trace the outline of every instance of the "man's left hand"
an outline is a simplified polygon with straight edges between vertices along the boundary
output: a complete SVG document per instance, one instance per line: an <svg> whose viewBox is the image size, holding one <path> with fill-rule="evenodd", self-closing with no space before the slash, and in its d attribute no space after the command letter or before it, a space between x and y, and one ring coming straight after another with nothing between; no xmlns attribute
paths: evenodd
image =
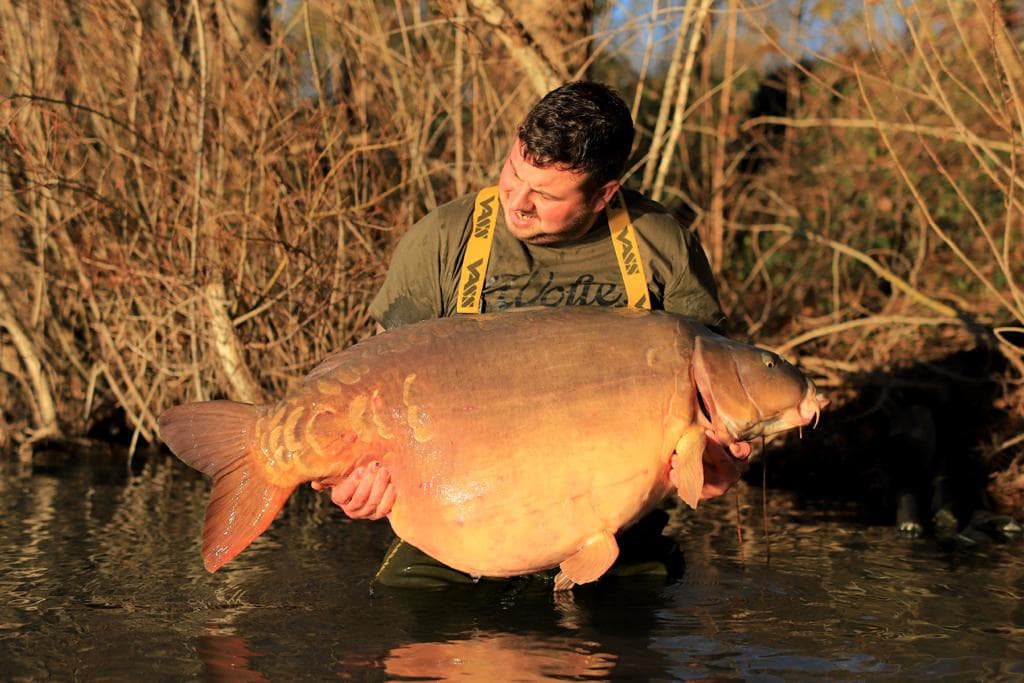
<svg viewBox="0 0 1024 683"><path fill-rule="evenodd" d="M391 482L390 473L386 466L374 461L363 467L358 468L337 484L317 481L311 482L312 489L320 491L330 487L332 501L342 509L345 514L354 519L376 520L386 516L390 512L396 497L395 487Z"/></svg>
<svg viewBox="0 0 1024 683"><path fill-rule="evenodd" d="M734 459L722 445L709 440L702 456L702 460L704 479L701 494L701 500L705 500L722 495L739 479L746 470L748 465L748 459ZM673 454L671 461L670 479L676 486L676 463L677 455Z"/></svg>

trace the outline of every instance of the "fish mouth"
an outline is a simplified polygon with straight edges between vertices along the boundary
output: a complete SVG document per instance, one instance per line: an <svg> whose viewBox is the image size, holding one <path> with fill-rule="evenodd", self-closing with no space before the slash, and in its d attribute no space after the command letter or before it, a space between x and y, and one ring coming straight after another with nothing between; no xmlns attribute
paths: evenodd
<svg viewBox="0 0 1024 683"><path fill-rule="evenodd" d="M828 405L828 400L818 396L813 383L787 364L779 366L781 360L771 354L718 337L705 339L697 336L691 360L691 380L696 393L693 413L696 421L704 430L709 441L716 443L736 459L745 459L752 453L751 442L757 438L817 423L822 409Z"/></svg>
<svg viewBox="0 0 1024 683"><path fill-rule="evenodd" d="M798 404L763 420L759 432L756 436L766 436L796 428L800 430L809 425L813 428L817 426L821 411L829 405L830 401L817 395L816 388L812 383L808 382L804 395Z"/></svg>

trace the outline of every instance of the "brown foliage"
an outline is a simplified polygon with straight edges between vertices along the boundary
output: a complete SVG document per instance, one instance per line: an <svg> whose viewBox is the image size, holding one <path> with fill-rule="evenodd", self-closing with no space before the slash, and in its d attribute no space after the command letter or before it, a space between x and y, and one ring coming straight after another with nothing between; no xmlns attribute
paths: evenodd
<svg viewBox="0 0 1024 683"><path fill-rule="evenodd" d="M139 436L152 440L156 414L172 402L226 395L245 398L279 394L326 353L351 343L370 329L366 309L401 228L454 194L453 179L474 187L487 180L508 138L496 85L485 78L479 53L468 49L459 82L453 82L453 40L459 28L432 18L399 16L372 3L309 4L288 18L290 31L271 42L234 48L218 29L212 4L180 3L176 16L164 16L159 2L140 13L129 2L92 2L79 8L59 0L2 9L5 78L0 151L2 169L3 285L28 344L21 358L38 358L42 377L53 379L58 415L38 417L45 389L32 385L32 372L4 361L5 394L16 395L5 415L25 425L19 437L83 433L112 410L122 409ZM232 376L231 349L239 350L255 380ZM461 118L462 138L451 135L453 119ZM463 166L452 169L456 147Z"/></svg>
<svg viewBox="0 0 1024 683"><path fill-rule="evenodd" d="M552 73L530 73L530 26L506 29L481 14L494 3L448 0L432 15L421 3L291 2L265 44L227 31L222 1L194 0L171 3L41 1L0 4L4 98L0 105L0 292L6 292L0 339L0 443L52 434L83 434L118 409L140 437L154 439L154 416L173 402L217 396L277 396L325 354L370 333L366 308L400 233L428 209L493 180L518 114ZM651 12L613 24L598 16L594 34L565 53L588 49L594 76L614 82L634 104L641 133L634 176L668 203L688 208L712 253L735 334L803 356L804 366L837 393L857 371L899 366L987 340L1008 362L1001 408L1018 419L1024 416L1021 197L1022 61L994 3L878 3L904 31L887 36L874 13L845 17L829 53L811 61L793 49L792 30L760 5L730 3L653 3Z"/></svg>

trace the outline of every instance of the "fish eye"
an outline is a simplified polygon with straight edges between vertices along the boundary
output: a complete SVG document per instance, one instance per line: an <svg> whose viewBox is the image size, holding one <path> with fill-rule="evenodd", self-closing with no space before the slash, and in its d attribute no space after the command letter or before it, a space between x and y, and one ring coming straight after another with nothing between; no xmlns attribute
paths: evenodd
<svg viewBox="0 0 1024 683"><path fill-rule="evenodd" d="M775 367L776 361L775 357L772 355L767 353L763 353L762 358L763 364L770 369Z"/></svg>

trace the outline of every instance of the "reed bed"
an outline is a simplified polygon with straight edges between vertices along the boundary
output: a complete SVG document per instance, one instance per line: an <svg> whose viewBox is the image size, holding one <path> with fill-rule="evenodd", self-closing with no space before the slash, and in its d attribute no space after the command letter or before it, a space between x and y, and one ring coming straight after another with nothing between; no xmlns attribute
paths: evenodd
<svg viewBox="0 0 1024 683"><path fill-rule="evenodd" d="M532 39L526 18L506 15L517 3L298 2L275 5L268 29L237 22L239 1L180 1L0 2L0 445L28 452L39 440L100 435L114 423L127 426L131 447L156 441L156 416L173 402L218 397L257 401L281 394L325 355L371 333L368 304L405 229L432 207L493 181L520 115L548 86L584 74L613 83L633 105L640 133L628 183L695 217L736 335L790 354L839 398L857 395L863 378L982 345L999 357L997 400L1007 426L982 449L1008 489L1024 480L1019 424L1024 417L1024 321L1021 154L1024 74L1014 16L992 0L861 4L804 21L795 3L695 2L612 3L560 54Z"/></svg>

